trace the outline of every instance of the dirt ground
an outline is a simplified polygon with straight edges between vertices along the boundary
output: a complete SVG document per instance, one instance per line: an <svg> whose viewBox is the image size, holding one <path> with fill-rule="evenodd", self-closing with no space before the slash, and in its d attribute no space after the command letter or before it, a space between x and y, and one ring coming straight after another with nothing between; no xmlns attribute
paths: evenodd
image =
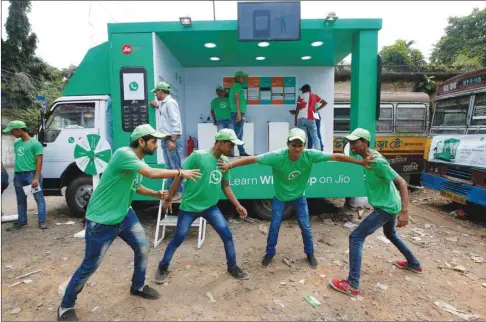
<svg viewBox="0 0 486 322"><path fill-rule="evenodd" d="M208 225L208 234L201 249L196 249L197 228L192 228L189 236L175 254L168 283L159 286L152 282L155 270L167 244L167 239L156 248L151 249L146 280L162 294L160 300L150 301L131 296L129 292L133 263L133 252L120 238L114 242L97 272L93 275L80 295L76 306L79 319L96 321L109 320L308 320L462 320L456 316L437 307L434 302L443 301L466 313L480 314L482 321L486 318L486 264L472 260L475 255L486 259L486 229L484 225L452 217L448 214L455 208L431 190L411 194L410 211L414 222L399 231L421 262L425 274L419 275L397 269L390 262L401 257L398 251L384 240L380 229L365 241L361 285L362 298L354 299L330 289L327 282L328 277L347 278L348 236L351 230L343 226L347 222L359 223L357 212L344 209L342 199L314 202L311 206L313 235L319 267L313 271L306 264L299 227L295 220L284 221L281 228L276 256L271 266L265 269L259 265L265 249L266 237L260 230L260 225L268 226L268 222L242 221L236 218L231 207L222 202L222 211L228 216L235 242L239 265L251 274L250 280L236 281L226 272L224 250L217 234ZM82 229L81 220L70 216L63 197L47 197L49 230L42 231L36 227L35 202L29 199L29 228L15 232L6 232L7 224L2 224L2 320L56 320L55 311L60 302L59 286L70 278L81 262L84 252L84 239L72 238L74 234ZM155 230L156 209L138 214L152 244ZM2 208L6 215L15 214L16 208L15 199L5 199ZM322 304L315 309L304 300L305 295L312 295ZM284 255L294 262L290 268L282 260ZM42 272L23 278L15 278L35 270ZM55 225L73 220L75 225ZM214 296L214 304L207 296L208 291ZM453 270L457 266L463 266L464 272ZM377 287L377 283L387 285L386 290ZM370 213L369 209L364 211L363 218ZM26 283L14 284L27 279Z"/></svg>

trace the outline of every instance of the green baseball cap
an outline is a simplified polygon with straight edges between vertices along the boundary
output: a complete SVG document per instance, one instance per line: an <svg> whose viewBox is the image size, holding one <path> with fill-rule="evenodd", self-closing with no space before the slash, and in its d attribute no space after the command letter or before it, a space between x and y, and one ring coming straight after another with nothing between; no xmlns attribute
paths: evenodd
<svg viewBox="0 0 486 322"><path fill-rule="evenodd" d="M216 90L219 90L224 91L224 88L221 86L217 86Z"/></svg>
<svg viewBox="0 0 486 322"><path fill-rule="evenodd" d="M222 129L217 133L215 138L217 142L218 141L229 141L237 145L242 145L245 143L244 142L238 139L234 130L230 129Z"/></svg>
<svg viewBox="0 0 486 322"><path fill-rule="evenodd" d="M346 136L345 136L347 140L354 141L360 139L360 138L363 139L367 140L369 142L371 138L370 132L368 130L361 128L356 128L350 135Z"/></svg>
<svg viewBox="0 0 486 322"><path fill-rule="evenodd" d="M306 143L306 135L305 131L299 128L293 128L289 131L288 136L288 141L292 141L296 139L300 140L302 143Z"/></svg>
<svg viewBox="0 0 486 322"><path fill-rule="evenodd" d="M2 131L5 133L10 133L12 130L17 129L22 129L27 128L25 122L18 120L13 120L15 121L11 121L7 127Z"/></svg>
<svg viewBox="0 0 486 322"><path fill-rule="evenodd" d="M154 92L157 90L161 90L170 91L170 85L168 83L164 82L158 82L155 87L155 88L151 91Z"/></svg>
<svg viewBox="0 0 486 322"><path fill-rule="evenodd" d="M161 134L163 133L157 131L152 127L148 124L144 124L136 127L130 137L130 142L132 142L138 139L147 135L150 135L156 138L161 139L165 137L167 135Z"/></svg>
<svg viewBox="0 0 486 322"><path fill-rule="evenodd" d="M241 76L246 77L249 75L241 71L237 71L234 75L235 78Z"/></svg>

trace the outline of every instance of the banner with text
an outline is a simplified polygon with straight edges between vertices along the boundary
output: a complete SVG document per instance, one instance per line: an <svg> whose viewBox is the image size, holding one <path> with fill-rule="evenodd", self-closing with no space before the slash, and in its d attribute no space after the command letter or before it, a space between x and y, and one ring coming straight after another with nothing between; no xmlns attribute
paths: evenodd
<svg viewBox="0 0 486 322"><path fill-rule="evenodd" d="M486 135L442 135L433 137L429 152L429 161L445 163L482 168L486 169Z"/></svg>

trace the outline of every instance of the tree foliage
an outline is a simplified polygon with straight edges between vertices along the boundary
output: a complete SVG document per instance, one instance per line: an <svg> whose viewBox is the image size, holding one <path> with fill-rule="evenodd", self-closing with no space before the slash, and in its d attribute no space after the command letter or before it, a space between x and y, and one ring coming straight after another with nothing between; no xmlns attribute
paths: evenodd
<svg viewBox="0 0 486 322"><path fill-rule="evenodd" d="M473 66L477 67L479 61L479 66L486 66L486 8L481 10L475 8L470 15L462 17L448 17L448 25L445 29L445 34L434 46L431 56L431 62L440 64L461 66L462 64L469 67Z"/></svg>
<svg viewBox="0 0 486 322"><path fill-rule="evenodd" d="M2 93L4 97L2 102L8 107L25 108L31 107L34 103L38 91L44 82L52 79L52 75L49 73L48 66L43 60L35 55L35 51L37 47L37 37L35 33L31 32L31 27L27 15L31 9L31 1L10 1L9 14L5 24L7 39L2 39L2 46L1 50L2 60Z"/></svg>
<svg viewBox="0 0 486 322"><path fill-rule="evenodd" d="M418 49L412 48L414 41L408 41L399 39L392 45L384 46L380 52L382 60L384 66L422 66L426 65L423 54Z"/></svg>

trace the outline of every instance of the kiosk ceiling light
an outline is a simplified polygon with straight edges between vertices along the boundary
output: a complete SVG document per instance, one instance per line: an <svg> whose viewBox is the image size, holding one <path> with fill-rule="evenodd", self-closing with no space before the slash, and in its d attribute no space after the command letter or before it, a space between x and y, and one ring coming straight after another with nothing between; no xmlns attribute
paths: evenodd
<svg viewBox="0 0 486 322"><path fill-rule="evenodd" d="M325 20L327 21L325 22L335 22L338 18L334 12L329 12L327 16Z"/></svg>
<svg viewBox="0 0 486 322"><path fill-rule="evenodd" d="M257 60L261 61L267 59L265 57L261 56L257 57L256 56L256 60Z"/></svg>
<svg viewBox="0 0 486 322"><path fill-rule="evenodd" d="M322 46L323 44L323 42L321 41L314 41L316 42L312 42L311 45L311 46L315 47Z"/></svg>
<svg viewBox="0 0 486 322"><path fill-rule="evenodd" d="M259 42L258 45L260 47L267 47L271 44L268 42Z"/></svg>
<svg viewBox="0 0 486 322"><path fill-rule="evenodd" d="M304 60L308 60L312 58L311 56L304 56L300 59Z"/></svg>
<svg viewBox="0 0 486 322"><path fill-rule="evenodd" d="M212 43L206 43L204 46L207 48L215 48L216 46L216 44Z"/></svg>
<svg viewBox="0 0 486 322"><path fill-rule="evenodd" d="M180 22L182 26L190 26L192 25L192 21L190 17L186 16L187 17L180 17Z"/></svg>
<svg viewBox="0 0 486 322"><path fill-rule="evenodd" d="M218 61L221 59L218 57L211 57L210 60L214 61Z"/></svg>

